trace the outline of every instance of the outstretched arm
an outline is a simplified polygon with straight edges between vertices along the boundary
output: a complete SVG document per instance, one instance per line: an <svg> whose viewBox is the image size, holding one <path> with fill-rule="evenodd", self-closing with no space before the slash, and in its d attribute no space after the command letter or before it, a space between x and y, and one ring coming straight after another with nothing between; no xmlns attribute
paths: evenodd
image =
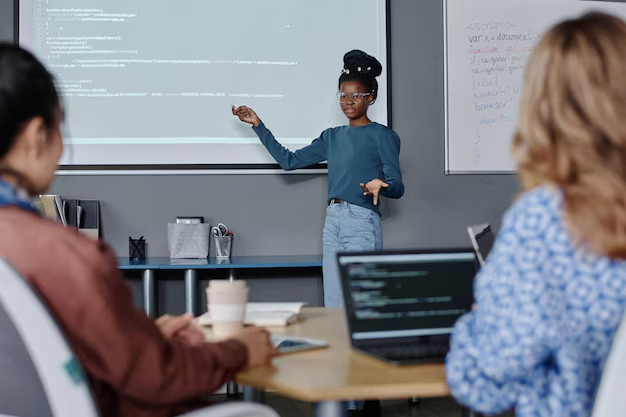
<svg viewBox="0 0 626 417"><path fill-rule="evenodd" d="M263 144L272 156L283 169L287 171L307 167L323 161L327 159L326 144L326 132L323 132L320 138L315 139L311 144L295 152L292 152L281 145L275 138L271 131L265 127L263 123L253 110L247 107L243 106L236 108L232 106L232 113L242 121L251 124L255 132Z"/></svg>

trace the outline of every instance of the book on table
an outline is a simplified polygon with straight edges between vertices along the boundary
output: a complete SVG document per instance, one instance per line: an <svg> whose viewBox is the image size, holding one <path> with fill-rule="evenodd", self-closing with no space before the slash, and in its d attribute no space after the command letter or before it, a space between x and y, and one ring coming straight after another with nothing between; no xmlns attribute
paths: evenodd
<svg viewBox="0 0 626 417"><path fill-rule="evenodd" d="M298 320L301 310L305 303L273 302L264 302L262 303L247 303L246 309L245 324L253 326L274 327L284 327ZM210 313L208 311L198 318L198 324L204 326L211 326L211 320Z"/></svg>

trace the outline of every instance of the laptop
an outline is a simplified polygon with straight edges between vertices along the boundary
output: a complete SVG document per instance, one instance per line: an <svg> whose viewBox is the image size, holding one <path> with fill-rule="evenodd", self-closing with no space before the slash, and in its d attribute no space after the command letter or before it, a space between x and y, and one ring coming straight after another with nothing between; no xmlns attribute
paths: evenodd
<svg viewBox="0 0 626 417"><path fill-rule="evenodd" d="M490 225L491 224L486 223L484 224L469 226L467 229L474 249L480 265L483 266L488 255L494 243L495 237Z"/></svg>
<svg viewBox="0 0 626 417"><path fill-rule="evenodd" d="M478 266L474 252L469 249L402 252L376 252L342 253L337 254L342 285L346 317L353 349L394 365L402 365L443 362L449 349L449 343L454 324L461 315L470 311L473 303L473 281Z"/></svg>

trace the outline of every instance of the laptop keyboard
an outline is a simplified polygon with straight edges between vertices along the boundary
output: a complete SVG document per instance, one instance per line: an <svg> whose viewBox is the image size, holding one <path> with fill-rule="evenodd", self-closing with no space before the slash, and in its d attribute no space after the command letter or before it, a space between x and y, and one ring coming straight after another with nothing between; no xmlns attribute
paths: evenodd
<svg viewBox="0 0 626 417"><path fill-rule="evenodd" d="M388 346L373 348L374 347L367 348L371 353L394 360L416 359L434 357L443 357L449 352L449 343L435 343L435 344L421 345Z"/></svg>

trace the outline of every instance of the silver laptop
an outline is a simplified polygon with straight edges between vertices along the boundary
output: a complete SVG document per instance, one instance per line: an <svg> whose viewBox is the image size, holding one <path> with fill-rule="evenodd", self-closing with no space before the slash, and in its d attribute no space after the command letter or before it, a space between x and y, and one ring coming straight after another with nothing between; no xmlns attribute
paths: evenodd
<svg viewBox="0 0 626 417"><path fill-rule="evenodd" d="M495 237L490 225L491 224L486 223L484 224L470 226L467 228L474 250L481 266L483 266L486 259L494 243Z"/></svg>
<svg viewBox="0 0 626 417"><path fill-rule="evenodd" d="M455 323L459 317L470 310L473 303L473 281L477 268L476 255L469 249L404 252L339 253L338 258L342 284L346 316L353 349L395 365L413 364L443 361L449 349L449 339Z"/></svg>

